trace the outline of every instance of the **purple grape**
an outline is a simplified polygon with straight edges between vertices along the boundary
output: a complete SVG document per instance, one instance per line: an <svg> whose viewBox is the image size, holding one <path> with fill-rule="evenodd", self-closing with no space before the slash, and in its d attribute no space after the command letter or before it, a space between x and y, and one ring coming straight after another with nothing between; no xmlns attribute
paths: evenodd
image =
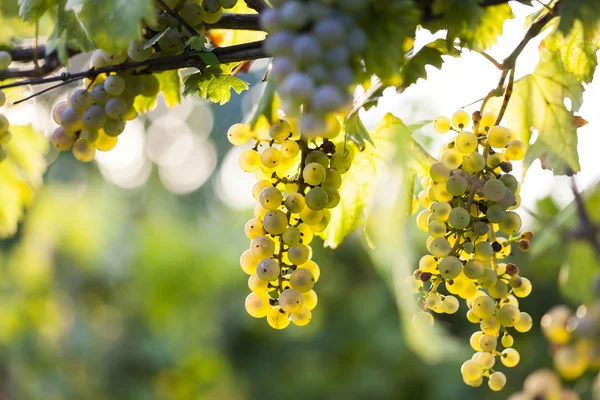
<svg viewBox="0 0 600 400"><path fill-rule="evenodd" d="M335 47L331 49L326 52L323 58L326 65L333 67L341 66L348 63L350 56L350 52L346 46L341 45Z"/></svg>
<svg viewBox="0 0 600 400"><path fill-rule="evenodd" d="M297 37L294 42L293 47L293 53L295 58L299 63L304 64L309 64L318 60L321 55L321 50L318 42L312 35L308 34L302 34Z"/></svg>
<svg viewBox="0 0 600 400"><path fill-rule="evenodd" d="M345 31L343 23L339 19L333 18L327 18L327 19L320 21L316 23L313 29L314 34L323 46L330 47L334 46L341 42L344 38Z"/></svg>
<svg viewBox="0 0 600 400"><path fill-rule="evenodd" d="M293 62L290 58L284 57L278 57L273 60L272 67L270 73L273 78L277 82L282 82L290 73L296 72L296 68Z"/></svg>
<svg viewBox="0 0 600 400"><path fill-rule="evenodd" d="M268 53L273 56L287 55L291 55L293 43L295 38L293 34L288 31L281 31L269 34L265 40L265 48Z"/></svg>
<svg viewBox="0 0 600 400"><path fill-rule="evenodd" d="M307 101L311 97L314 87L313 81L307 74L296 72L286 78L281 87L281 92L287 96L295 103L301 103Z"/></svg>
<svg viewBox="0 0 600 400"><path fill-rule="evenodd" d="M324 86L317 87L314 91L313 100L312 102L315 110L322 114L326 114L329 112L337 110L344 103L345 99L337 88L332 85L322 85Z"/></svg>
<svg viewBox="0 0 600 400"><path fill-rule="evenodd" d="M363 30L359 28L353 28L348 34L347 39L347 43L349 47L352 54L358 54L362 52L366 49L368 42L367 37Z"/></svg>
<svg viewBox="0 0 600 400"><path fill-rule="evenodd" d="M332 83L341 88L345 88L351 85L354 81L355 77L354 73L350 67L346 66L341 66L333 71L332 72L330 78Z"/></svg>
<svg viewBox="0 0 600 400"><path fill-rule="evenodd" d="M298 1L291 0L284 3L280 9L280 16L281 22L284 27L297 30L301 28L308 23L310 17L306 6L302 3Z"/></svg>
<svg viewBox="0 0 600 400"><path fill-rule="evenodd" d="M260 27L266 31L272 33L278 31L282 29L282 25L280 19L279 11L273 8L269 8L260 13Z"/></svg>

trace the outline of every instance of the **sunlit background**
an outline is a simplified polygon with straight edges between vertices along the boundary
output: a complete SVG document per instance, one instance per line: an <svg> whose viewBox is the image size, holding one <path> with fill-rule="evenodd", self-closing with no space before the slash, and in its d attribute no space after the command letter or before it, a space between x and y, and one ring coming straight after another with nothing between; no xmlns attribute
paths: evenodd
<svg viewBox="0 0 600 400"><path fill-rule="evenodd" d="M80 164L70 155L51 150L45 184L15 238L0 243L0 399L411 399L470 398L501 399L518 390L528 371L552 363L538 328L540 316L553 304L564 302L555 284L562 262L559 248L532 258L521 254L514 258L534 284L534 294L521 302L521 308L533 314L536 328L526 335L516 335L516 347L522 354L520 366L506 372L509 382L501 395L462 385L459 367L464 359L452 356L436 364L426 364L407 346L394 295L391 266L375 262L360 229L334 252L315 243L315 257L323 272L317 288L319 303L310 326L278 332L245 314L243 303L247 293L246 278L237 261L248 244L243 228L255 205L250 191L255 178L238 170L237 159L243 148L231 148L224 134L229 125L248 119L264 87L261 82L267 62L259 60L245 77L252 89L220 108L193 97L168 110L161 101L155 110L129 123L114 150L99 154L91 165ZM485 96L498 80L499 71L479 54L467 53L460 59L448 58L442 69L428 68L428 81L420 81L400 95L388 89L378 106L364 113L364 122L372 129L388 111L410 124L446 115ZM573 200L566 178L555 177L536 162L528 171L521 191L525 228L544 229L525 209L550 217ZM581 115L590 123L579 130L579 151L582 169L576 179L582 191L594 185L600 176L599 135L600 84L598 79L586 88ZM12 124L31 124L48 136L55 126L50 114L54 105L65 98L66 89L11 108L8 116ZM508 55L521 39L528 7L515 4L516 19L506 22L505 35L489 53L499 60ZM424 252L426 235L414 229L411 217L405 243L398 243L397 258L411 266ZM476 329L466 321L464 303L456 316L442 316L439 323L467 347L470 334ZM540 38L529 44L517 63L517 78L534 70ZM428 125L414 135L433 154L446 139ZM77 56L69 69L82 70L87 66L87 56ZM423 346L439 346L431 350L443 356L447 349L442 342ZM416 46L431 40L431 34L421 31ZM585 390L590 382L584 380L578 389ZM479 103L466 108L475 111Z"/></svg>

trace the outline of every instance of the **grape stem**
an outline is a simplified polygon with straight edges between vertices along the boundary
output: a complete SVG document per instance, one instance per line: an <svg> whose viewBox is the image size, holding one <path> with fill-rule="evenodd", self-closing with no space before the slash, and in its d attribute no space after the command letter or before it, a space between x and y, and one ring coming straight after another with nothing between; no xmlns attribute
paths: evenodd
<svg viewBox="0 0 600 400"><path fill-rule="evenodd" d="M513 90L515 71L514 66L510 71L508 83L505 91L502 105L500 109L494 125L498 125L501 121L507 108L509 102L512 95Z"/></svg>
<svg viewBox="0 0 600 400"><path fill-rule="evenodd" d="M199 32L194 28L177 12L172 9L162 0L156 0L157 3L172 17L179 22L181 26L185 27L192 36L200 36Z"/></svg>

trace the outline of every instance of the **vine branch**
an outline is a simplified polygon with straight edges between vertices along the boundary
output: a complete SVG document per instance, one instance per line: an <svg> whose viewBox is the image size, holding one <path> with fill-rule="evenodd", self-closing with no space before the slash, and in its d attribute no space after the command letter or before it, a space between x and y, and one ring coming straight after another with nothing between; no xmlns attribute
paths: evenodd
<svg viewBox="0 0 600 400"><path fill-rule="evenodd" d="M264 10L271 7L263 0L245 0L245 3L252 9L253 9L259 13Z"/></svg>
<svg viewBox="0 0 600 400"><path fill-rule="evenodd" d="M199 35L198 31L191 26L181 15L172 9L162 0L156 0L157 3L172 17L184 27L185 27L192 36L199 36Z"/></svg>

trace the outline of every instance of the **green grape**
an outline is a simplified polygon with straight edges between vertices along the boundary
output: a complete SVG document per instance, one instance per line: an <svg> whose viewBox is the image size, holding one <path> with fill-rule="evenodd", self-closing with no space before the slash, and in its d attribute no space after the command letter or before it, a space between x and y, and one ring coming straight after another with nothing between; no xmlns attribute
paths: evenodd
<svg viewBox="0 0 600 400"><path fill-rule="evenodd" d="M96 149L93 143L81 138L77 140L73 145L72 150L74 157L78 160L82 162L88 162L94 159L96 153Z"/></svg>
<svg viewBox="0 0 600 400"><path fill-rule="evenodd" d="M503 364L507 367L511 368L515 366L519 363L520 359L520 355L519 355L518 351L512 348L507 348L502 351L501 356L501 360Z"/></svg>
<svg viewBox="0 0 600 400"><path fill-rule="evenodd" d="M79 138L92 142L92 143L96 141L99 135L99 133L97 130L93 130L85 128L83 128L80 132Z"/></svg>
<svg viewBox="0 0 600 400"><path fill-rule="evenodd" d="M285 244L289 246L293 245L300 244L302 238L300 230L295 227L289 226L284 230L284 231L282 235L282 239Z"/></svg>
<svg viewBox="0 0 600 400"><path fill-rule="evenodd" d="M436 271L438 263L434 257L430 255L425 255L420 259L419 264L419 268L422 272L426 272L433 273Z"/></svg>
<svg viewBox="0 0 600 400"><path fill-rule="evenodd" d="M478 144L478 140L476 136L471 132L463 131L456 136L455 143L456 147L460 152L465 154L469 154L477 150Z"/></svg>
<svg viewBox="0 0 600 400"><path fill-rule="evenodd" d="M251 250L247 250L242 253L240 260L240 265L243 271L249 275L255 274L257 271L257 267L260 261L252 254Z"/></svg>
<svg viewBox="0 0 600 400"><path fill-rule="evenodd" d="M285 329L290 323L287 313L283 312L283 310L278 306L277 306L270 309L267 314L267 321L269 325L273 328L278 330Z"/></svg>
<svg viewBox="0 0 600 400"><path fill-rule="evenodd" d="M256 275L261 279L268 282L273 281L279 278L280 272L280 266L276 260L269 258L261 260L257 265L256 270Z"/></svg>
<svg viewBox="0 0 600 400"><path fill-rule="evenodd" d="M103 52L103 55L107 65L116 65L121 64L125 62L127 58L127 54L125 52L119 53L111 53Z"/></svg>
<svg viewBox="0 0 600 400"><path fill-rule="evenodd" d="M304 167L302 174L305 181L308 185L315 186L322 183L326 176L326 170L321 164L317 163L309 163Z"/></svg>
<svg viewBox="0 0 600 400"><path fill-rule="evenodd" d="M305 162L307 165L311 163L317 163L323 166L326 170L329 166L329 157L322 151L318 150L314 150L309 153L306 157Z"/></svg>
<svg viewBox="0 0 600 400"><path fill-rule="evenodd" d="M495 300L490 297L486 296L480 296L475 299L472 304L472 309L474 314L478 317L482 319L488 319L493 317L495 313L496 308L496 304Z"/></svg>
<svg viewBox="0 0 600 400"><path fill-rule="evenodd" d="M483 352L492 352L496 349L497 345L497 338L494 336L485 334L484 333L479 340L479 346Z"/></svg>
<svg viewBox="0 0 600 400"><path fill-rule="evenodd" d="M457 298L453 296L448 295L444 299L441 304L442 310L447 314L453 314L457 312L459 308L459 302Z"/></svg>
<svg viewBox="0 0 600 400"><path fill-rule="evenodd" d="M484 156L477 152L474 152L469 154L464 157L462 165L465 170L470 173L476 173L481 171L485 168L486 164L486 160L485 160Z"/></svg>
<svg viewBox="0 0 600 400"><path fill-rule="evenodd" d="M4 106L6 103L6 95L4 91L0 90L0 107Z"/></svg>
<svg viewBox="0 0 600 400"><path fill-rule="evenodd" d="M254 214L256 218L262 219L264 216L269 210L266 209L259 204L257 204L254 209Z"/></svg>
<svg viewBox="0 0 600 400"><path fill-rule="evenodd" d="M124 121L120 120L111 119L107 119L107 120L103 128L104 132L109 136L115 137L121 134L125 129L126 125Z"/></svg>
<svg viewBox="0 0 600 400"><path fill-rule="evenodd" d="M489 112L487 112L482 115L480 122L479 120L479 125L483 132L487 132L491 127L493 127L497 118L496 114Z"/></svg>
<svg viewBox="0 0 600 400"><path fill-rule="evenodd" d="M305 208L305 200L304 196L300 193L290 193L286 198L284 204L288 211L298 214Z"/></svg>
<svg viewBox="0 0 600 400"><path fill-rule="evenodd" d="M473 355L472 360L476 361L483 369L488 370L492 368L494 366L495 362L495 356L490 353L486 352L478 352Z"/></svg>
<svg viewBox="0 0 600 400"><path fill-rule="evenodd" d="M346 173L350 169L353 158L351 155L351 153L346 156L339 153L335 153L331 158L330 163L330 167L337 170L342 174Z"/></svg>
<svg viewBox="0 0 600 400"><path fill-rule="evenodd" d="M240 155L238 159L238 163L241 169L245 172L255 172L260 168L261 162L260 154L257 151L250 149L243 151Z"/></svg>
<svg viewBox="0 0 600 400"><path fill-rule="evenodd" d="M182 36L180 32L175 29L169 29L161 35L158 41L158 45L160 48L160 50L166 54L170 54L170 55L182 53L184 49L184 45Z"/></svg>
<svg viewBox="0 0 600 400"><path fill-rule="evenodd" d="M502 344L505 348L512 347L514 343L514 340L512 336L508 334L504 334L501 341Z"/></svg>
<svg viewBox="0 0 600 400"><path fill-rule="evenodd" d="M435 238L431 243L431 254L435 257L445 257L449 255L452 249L452 248L449 242L446 238Z"/></svg>
<svg viewBox="0 0 600 400"><path fill-rule="evenodd" d="M79 113L83 113L87 109L93 104L93 100L90 93L84 89L80 89L73 91L68 100L68 105L72 107L76 111Z"/></svg>
<svg viewBox="0 0 600 400"><path fill-rule="evenodd" d="M249 277L248 281L248 285L249 289L253 292L259 293L263 293L267 292L268 288L269 282L263 280L258 277L258 275L254 274Z"/></svg>
<svg viewBox="0 0 600 400"><path fill-rule="evenodd" d="M311 291L302 294L304 299L304 307L305 307L309 310L313 310L316 306L318 303L318 297L315 291L311 289Z"/></svg>
<svg viewBox="0 0 600 400"><path fill-rule="evenodd" d="M91 130L98 130L102 128L106 122L106 114L103 107L99 105L93 105L86 110L83 114L81 118L83 127L87 128Z"/></svg>
<svg viewBox="0 0 600 400"><path fill-rule="evenodd" d="M237 3L238 0L219 0L222 8L229 9L234 8Z"/></svg>
<svg viewBox="0 0 600 400"><path fill-rule="evenodd" d="M71 149L75 141L75 137L69 134L60 126L53 131L51 138L52 144L59 150L63 151Z"/></svg>
<svg viewBox="0 0 600 400"><path fill-rule="evenodd" d="M287 289L282 292L279 297L279 305L284 311L288 313L292 313L297 312L303 307L304 299L300 291L293 289Z"/></svg>
<svg viewBox="0 0 600 400"><path fill-rule="evenodd" d="M422 210L417 216L416 223L417 221L417 227L421 230L425 232L428 232L429 228L428 227L428 223L429 217L433 214L427 210Z"/></svg>
<svg viewBox="0 0 600 400"><path fill-rule="evenodd" d="M93 87L90 93L90 95L95 103L103 107L106 103L111 97L105 90L103 84L98 84Z"/></svg>
<svg viewBox="0 0 600 400"><path fill-rule="evenodd" d="M302 307L300 310L290 315L291 321L297 326L305 326L311 321L312 315L310 310L306 307Z"/></svg>
<svg viewBox="0 0 600 400"><path fill-rule="evenodd" d="M510 132L505 127L497 126L493 126L488 132L488 142L492 148L503 148L507 146L510 140Z"/></svg>
<svg viewBox="0 0 600 400"><path fill-rule="evenodd" d="M521 278L522 282L521 285L522 286L513 288L513 291L514 295L520 298L523 298L528 297L532 290L532 285L529 279L523 277Z"/></svg>
<svg viewBox="0 0 600 400"><path fill-rule="evenodd" d="M507 211L502 221L500 221L499 226L500 230L505 233L509 235L513 235L521 229L522 222L520 217L517 213L512 211Z"/></svg>
<svg viewBox="0 0 600 400"><path fill-rule="evenodd" d="M447 231L446 226L446 224L442 222L437 220L434 220L429 223L429 234L433 237L435 238L440 237L444 237Z"/></svg>
<svg viewBox="0 0 600 400"><path fill-rule="evenodd" d="M499 391L503 389L507 381L506 375L499 371L495 371L497 372L492 373L489 378L488 383L489 388L493 391Z"/></svg>
<svg viewBox="0 0 600 400"><path fill-rule="evenodd" d="M462 269L462 264L459 259L453 256L447 256L442 259L439 264L439 270L442 278L447 279L452 279L457 277L461 273Z"/></svg>
<svg viewBox="0 0 600 400"><path fill-rule="evenodd" d="M510 304L505 304L498 310L497 317L499 321L502 325L507 327L511 327L518 323L520 317L520 313L519 309L515 306Z"/></svg>
<svg viewBox="0 0 600 400"><path fill-rule="evenodd" d="M208 13L217 13L221 8L221 4L220 6L219 0L203 0L202 3L202 8Z"/></svg>
<svg viewBox="0 0 600 400"><path fill-rule="evenodd" d="M272 185L270 181L264 179L257 181L253 186L252 191L253 197L258 201L260 193L261 193L263 189L267 187L271 187Z"/></svg>
<svg viewBox="0 0 600 400"><path fill-rule="evenodd" d="M498 277L496 272L490 269L484 269L483 275L478 279L478 283L483 287L486 288L491 288L497 283Z"/></svg>
<svg viewBox="0 0 600 400"><path fill-rule="evenodd" d="M487 181L484 185L482 189L482 193L490 200L495 202L501 200L504 196L507 189L501 181L493 178Z"/></svg>
<svg viewBox="0 0 600 400"><path fill-rule="evenodd" d="M461 369L461 373L464 378L468 380L476 380L480 378L483 372L481 367L476 361L468 360L462 364Z"/></svg>
<svg viewBox="0 0 600 400"><path fill-rule="evenodd" d="M127 112L129 107L125 100L119 97L115 97L108 100L105 106L105 112L108 117L115 120L123 120Z"/></svg>
<svg viewBox="0 0 600 400"><path fill-rule="evenodd" d="M96 49L92 54L91 59L91 63L92 67L97 68L102 68L108 66L108 64L105 58L105 52L100 49Z"/></svg>
<svg viewBox="0 0 600 400"><path fill-rule="evenodd" d="M474 245L469 240L465 240L467 241L463 242L462 246L461 246L464 252L468 254L472 254L474 251Z"/></svg>
<svg viewBox="0 0 600 400"><path fill-rule="evenodd" d="M503 220L506 214L504 209L500 206L495 204L489 207L488 208L486 212L486 217L490 222L497 223Z"/></svg>
<svg viewBox="0 0 600 400"><path fill-rule="evenodd" d="M260 260L268 259L272 256L275 250L275 244L269 237L265 236L258 236L252 240L251 249L253 256Z"/></svg>
<svg viewBox="0 0 600 400"><path fill-rule="evenodd" d="M414 327L418 330L428 329L426 328L433 326L434 322L434 318L433 317L430 313L426 312L417 312L413 317L412 321L413 327Z"/></svg>
<svg viewBox="0 0 600 400"><path fill-rule="evenodd" d="M441 157L441 161L445 168L451 171L457 169L462 163L463 157L460 152L454 149L448 149L442 153Z"/></svg>
<svg viewBox="0 0 600 400"><path fill-rule="evenodd" d="M464 273L467 278L476 280L477 279L478 279L483 275L484 271L484 265L479 262L475 260L471 260L473 261L467 261L464 266Z"/></svg>
<svg viewBox="0 0 600 400"><path fill-rule="evenodd" d="M129 57L135 62L142 62L147 60L152 57L153 51L152 47L145 48L143 47L147 44L141 40L134 39L129 42L127 53Z"/></svg>
<svg viewBox="0 0 600 400"><path fill-rule="evenodd" d="M52 113L53 119L56 124L61 124L61 115L62 113L68 106L67 102L60 102L53 108Z"/></svg>
<svg viewBox="0 0 600 400"><path fill-rule="evenodd" d="M470 344L472 348L476 351L482 351L479 345L479 340L484 334L484 333L480 331L477 331L473 333L470 338Z"/></svg>
<svg viewBox="0 0 600 400"><path fill-rule="evenodd" d="M495 316L491 318L482 320L480 324L481 331L485 333L483 334L490 335L497 335L501 328L501 324L500 323Z"/></svg>
<svg viewBox="0 0 600 400"><path fill-rule="evenodd" d="M487 242L480 242L475 244L475 251L476 259L479 261L486 261L490 259L493 255L494 253L492 246Z"/></svg>
<svg viewBox="0 0 600 400"><path fill-rule="evenodd" d="M404 283L405 287L413 293L419 293L419 292L423 287L423 282L419 279L414 276L411 275L404 280Z"/></svg>
<svg viewBox="0 0 600 400"><path fill-rule="evenodd" d="M242 145L246 143L249 139L251 135L250 127L244 124L233 124L229 129L227 133L227 137L230 143L236 146Z"/></svg>
<svg viewBox="0 0 600 400"><path fill-rule="evenodd" d="M458 175L452 175L446 183L446 188L449 193L454 196L460 196L464 194L467 188L467 181L462 176Z"/></svg>
<svg viewBox="0 0 600 400"><path fill-rule="evenodd" d="M312 210L320 210L324 209L327 205L329 200L326 192L323 188L319 187L314 187L308 191L305 197L306 206Z"/></svg>
<svg viewBox="0 0 600 400"><path fill-rule="evenodd" d="M325 187L324 189L327 195L328 201L326 207L327 208L331 209L336 207L340 202L341 201L341 197L339 192L336 188L330 187Z"/></svg>
<svg viewBox="0 0 600 400"><path fill-rule="evenodd" d="M305 263L298 266L298 269L306 269L311 272L312 275L314 279L315 283L318 282L320 275L320 269L317 264L313 261L309 260L305 262Z"/></svg>
<svg viewBox="0 0 600 400"><path fill-rule="evenodd" d="M469 213L466 209L459 207L453 209L450 213L448 221L449 225L456 229L461 230L466 228L470 223L470 217Z"/></svg>
<svg viewBox="0 0 600 400"><path fill-rule="evenodd" d="M60 122L62 127L64 128L67 133L73 133L80 130L83 127L81 117L72 107L66 107L61 114L61 118Z"/></svg>
<svg viewBox="0 0 600 400"><path fill-rule="evenodd" d="M426 299L425 304L425 308L429 309L436 312L441 311L441 304L442 300L440 295L436 293L434 293L429 295Z"/></svg>
<svg viewBox="0 0 600 400"><path fill-rule="evenodd" d="M0 115L0 135L7 134L10 126L10 124L8 120L4 115Z"/></svg>
<svg viewBox="0 0 600 400"><path fill-rule="evenodd" d="M269 132L270 137L277 143L280 143L287 139L291 134L291 128L290 123L283 119L279 119L273 123L270 127ZM294 143L298 144L295 141Z"/></svg>
<svg viewBox="0 0 600 400"><path fill-rule="evenodd" d="M474 224L473 228L473 232L478 236L482 236L487 234L489 230L489 225L483 222L479 221Z"/></svg>
<svg viewBox="0 0 600 400"><path fill-rule="evenodd" d="M558 349L554 355L554 365L559 374L566 379L571 380L579 378L587 370L589 363L589 356L586 354L581 354L580 350L578 351L577 347L572 345L570 346L565 346Z"/></svg>
<svg viewBox="0 0 600 400"><path fill-rule="evenodd" d="M509 174L504 174L500 179L500 180L509 190L513 192L517 191L519 184L517 180L513 175Z"/></svg>
<svg viewBox="0 0 600 400"><path fill-rule="evenodd" d="M504 156L500 153L495 153L489 155L486 161L486 165L491 168L497 168L504 160Z"/></svg>
<svg viewBox="0 0 600 400"><path fill-rule="evenodd" d="M282 154L277 148L273 147L269 147L265 149L261 155L261 159L264 166L270 168L274 168L278 166L281 162L283 158Z"/></svg>
<svg viewBox="0 0 600 400"><path fill-rule="evenodd" d="M152 74L148 74L146 75L142 75L141 78L142 88L141 95L145 97L156 97L160 90L160 84L157 78ZM237 125L243 125L242 123ZM248 130L249 132L249 127Z"/></svg>
<svg viewBox="0 0 600 400"><path fill-rule="evenodd" d="M508 159L513 160L521 160L524 158L526 151L526 144L519 140L513 140L508 143L505 151L505 155Z"/></svg>
<svg viewBox="0 0 600 400"><path fill-rule="evenodd" d="M303 222L307 224L312 226L320 223L324 216L324 214L322 210L311 210L310 208L306 207L299 213L299 215Z"/></svg>
<svg viewBox="0 0 600 400"><path fill-rule="evenodd" d="M294 245L288 248L288 258L293 265L300 265L304 263L308 260L309 254L309 249L306 245L302 244Z"/></svg>
<svg viewBox="0 0 600 400"><path fill-rule="evenodd" d="M299 154L300 150L299 144L295 141L291 140L286 140L281 144L280 149L283 157L289 159L293 159Z"/></svg>
<svg viewBox="0 0 600 400"><path fill-rule="evenodd" d="M431 210L431 214L433 218L439 221L444 222L448 221L450 214L452 210L452 206L446 202L437 202L433 204Z"/></svg>
<svg viewBox="0 0 600 400"><path fill-rule="evenodd" d="M112 96L120 96L125 89L126 84L124 78L118 75L109 75L103 83L105 91Z"/></svg>
<svg viewBox="0 0 600 400"><path fill-rule="evenodd" d="M255 318L262 318L266 316L271 309L269 296L263 293L259 293L251 292L247 297L245 301L245 308L249 315Z"/></svg>
<svg viewBox="0 0 600 400"><path fill-rule="evenodd" d="M315 279L311 272L307 269L301 268L297 268L290 276L290 283L293 289L297 290L301 293L305 293L311 291L315 284Z"/></svg>
<svg viewBox="0 0 600 400"><path fill-rule="evenodd" d="M463 110L459 110L452 115L452 124L457 128L462 129L467 126L470 122L471 120L468 113L467 112Z"/></svg>
<svg viewBox="0 0 600 400"><path fill-rule="evenodd" d="M448 201L452 200L453 196L448 192L446 187L446 183L444 182L445 183L440 183L435 185L433 189L434 191L434 199L437 201Z"/></svg>
<svg viewBox="0 0 600 400"><path fill-rule="evenodd" d="M282 211L278 210L273 210L266 213L263 219L263 224L264 228L269 234L273 235L277 235L282 234L288 225L288 220L286 215Z"/></svg>
<svg viewBox="0 0 600 400"><path fill-rule="evenodd" d="M10 65L12 62L12 57L10 53L6 51L0 51L0 69L7 69Z"/></svg>
<svg viewBox="0 0 600 400"><path fill-rule="evenodd" d="M524 312L520 312L520 316L517 323L516 322L514 326L517 331L523 333L527 332L532 328L533 324L532 318L531 317L528 313Z"/></svg>
<svg viewBox="0 0 600 400"><path fill-rule="evenodd" d="M180 13L181 17L192 26L195 26L201 24L203 19L203 11L202 7L198 4L192 1L186 1L183 5L179 13Z"/></svg>
<svg viewBox="0 0 600 400"><path fill-rule="evenodd" d="M268 186L261 191L258 199L261 206L268 210L275 210L281 205L283 200L283 196L281 192L276 188L272 186Z"/></svg>
<svg viewBox="0 0 600 400"><path fill-rule="evenodd" d="M436 162L431 165L429 172L429 174L433 182L440 183L445 182L449 179L450 175L450 170L441 162Z"/></svg>
<svg viewBox="0 0 600 400"><path fill-rule="evenodd" d="M482 320L474 314L472 310L468 310L467 313L467 320L472 323L478 323Z"/></svg>
<svg viewBox="0 0 600 400"><path fill-rule="evenodd" d="M450 120L446 117L442 116L435 119L433 124L434 130L438 133L442 134L446 133L450 130L451 126Z"/></svg>
<svg viewBox="0 0 600 400"><path fill-rule="evenodd" d="M107 135L103 132L101 131L98 138L95 142L96 149L102 151L109 151L113 149L117 144L118 142L118 138Z"/></svg>

